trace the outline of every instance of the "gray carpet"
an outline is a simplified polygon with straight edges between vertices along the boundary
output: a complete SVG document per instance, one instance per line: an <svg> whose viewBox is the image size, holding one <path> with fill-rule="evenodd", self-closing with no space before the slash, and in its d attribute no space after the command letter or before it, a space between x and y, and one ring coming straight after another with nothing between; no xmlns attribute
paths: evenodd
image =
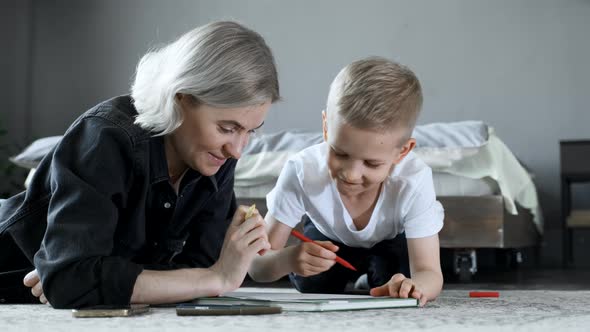
<svg viewBox="0 0 590 332"><path fill-rule="evenodd" d="M447 290L434 302L430 303L424 308L414 308L318 313L284 313L277 315L255 316L181 317L177 317L173 308L152 308L149 313L141 316L122 318L73 318L69 310L56 310L44 305L0 305L0 331L110 331L114 329L118 331L134 330L149 331L217 331L232 332L243 331L272 332L293 331L303 332L316 331L361 331L366 332L399 330L400 331L478 331L590 331L590 291L552 291L530 290L524 291L512 290L500 291L500 298L469 298L466 290Z"/></svg>

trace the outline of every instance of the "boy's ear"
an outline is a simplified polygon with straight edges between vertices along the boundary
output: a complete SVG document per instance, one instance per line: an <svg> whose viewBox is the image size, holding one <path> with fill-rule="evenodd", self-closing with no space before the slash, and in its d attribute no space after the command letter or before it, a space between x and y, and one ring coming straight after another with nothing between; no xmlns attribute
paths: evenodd
<svg viewBox="0 0 590 332"><path fill-rule="evenodd" d="M402 147L401 151L395 163L397 163L396 164L400 162L408 155L410 151L412 151L416 144L416 140L413 138L409 138L406 142Z"/></svg>
<svg viewBox="0 0 590 332"><path fill-rule="evenodd" d="M327 140L327 118L326 112L324 109L322 112L322 125L323 137L326 142Z"/></svg>

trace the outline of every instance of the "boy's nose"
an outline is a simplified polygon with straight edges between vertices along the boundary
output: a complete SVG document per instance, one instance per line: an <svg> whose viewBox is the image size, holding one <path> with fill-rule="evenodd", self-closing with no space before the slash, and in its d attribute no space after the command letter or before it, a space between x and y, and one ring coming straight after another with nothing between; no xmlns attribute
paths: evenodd
<svg viewBox="0 0 590 332"><path fill-rule="evenodd" d="M345 174L343 178L344 178L345 181L350 183L352 184L356 184L360 181L360 177L359 177L354 174L347 173L349 174Z"/></svg>
<svg viewBox="0 0 590 332"><path fill-rule="evenodd" d="M362 177L362 173L358 167L354 165L351 165L344 170L343 175L345 181L352 183L358 183Z"/></svg>

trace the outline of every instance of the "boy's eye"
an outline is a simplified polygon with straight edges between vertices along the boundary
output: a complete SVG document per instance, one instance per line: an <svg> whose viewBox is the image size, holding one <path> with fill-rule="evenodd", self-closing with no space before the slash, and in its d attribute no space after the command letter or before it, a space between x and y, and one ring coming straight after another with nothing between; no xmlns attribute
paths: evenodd
<svg viewBox="0 0 590 332"><path fill-rule="evenodd" d="M381 166L381 164L370 163L366 163L367 166L371 168L377 168Z"/></svg>

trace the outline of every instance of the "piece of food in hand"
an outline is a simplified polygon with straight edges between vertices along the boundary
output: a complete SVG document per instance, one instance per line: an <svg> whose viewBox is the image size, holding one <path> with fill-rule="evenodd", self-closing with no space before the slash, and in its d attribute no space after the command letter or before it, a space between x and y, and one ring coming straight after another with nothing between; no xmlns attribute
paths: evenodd
<svg viewBox="0 0 590 332"><path fill-rule="evenodd" d="M254 204L252 204L248 209L245 215L245 220L246 220L252 217L256 208L256 205ZM263 249L258 252L259 255L262 255L267 251Z"/></svg>
<svg viewBox="0 0 590 332"><path fill-rule="evenodd" d="M245 219L248 219L252 217L256 208L256 205L254 204L252 204L248 209L245 215Z"/></svg>

